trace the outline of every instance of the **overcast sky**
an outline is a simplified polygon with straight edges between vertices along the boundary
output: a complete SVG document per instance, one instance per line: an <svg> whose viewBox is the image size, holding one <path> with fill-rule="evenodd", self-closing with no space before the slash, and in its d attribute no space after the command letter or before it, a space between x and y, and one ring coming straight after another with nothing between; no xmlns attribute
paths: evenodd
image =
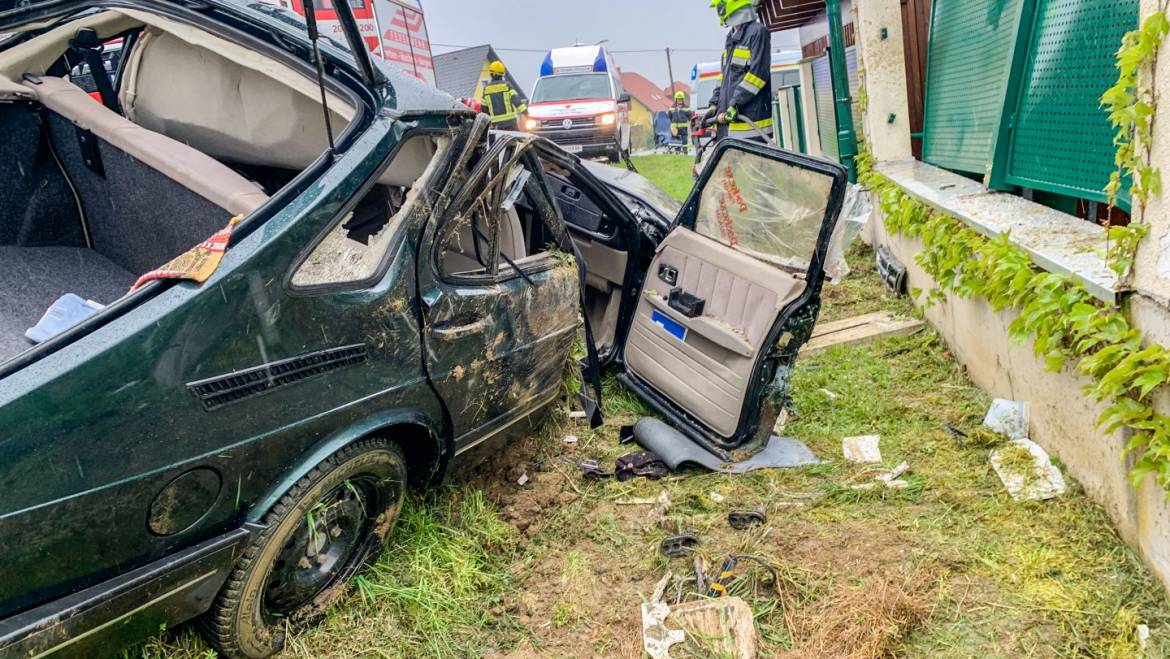
<svg viewBox="0 0 1170 659"><path fill-rule="evenodd" d="M689 83L690 69L696 62L717 60L722 49L725 32L706 0L422 0L434 54L457 50L451 46L471 46L489 43L494 46L526 92L530 92L545 52L551 48L572 45L576 42L591 44L605 39L621 69L641 73L662 87L668 85L666 46L674 49L672 60L675 79ZM773 49L799 47L799 41L794 31L773 35ZM623 50L650 50L646 53L624 53ZM515 52L508 49L525 49L539 52Z"/></svg>

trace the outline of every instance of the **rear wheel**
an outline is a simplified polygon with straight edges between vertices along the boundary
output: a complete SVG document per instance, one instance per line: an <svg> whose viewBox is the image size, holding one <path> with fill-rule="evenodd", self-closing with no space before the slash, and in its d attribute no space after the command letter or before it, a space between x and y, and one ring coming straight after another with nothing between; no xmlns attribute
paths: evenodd
<svg viewBox="0 0 1170 659"><path fill-rule="evenodd" d="M255 537L244 552L203 622L208 640L226 657L263 658L283 648L285 630L315 623L345 591L346 581L376 556L398 517L407 484L406 462L397 444L382 438L368 438L336 452L299 480L280 500L263 520L267 528Z"/></svg>

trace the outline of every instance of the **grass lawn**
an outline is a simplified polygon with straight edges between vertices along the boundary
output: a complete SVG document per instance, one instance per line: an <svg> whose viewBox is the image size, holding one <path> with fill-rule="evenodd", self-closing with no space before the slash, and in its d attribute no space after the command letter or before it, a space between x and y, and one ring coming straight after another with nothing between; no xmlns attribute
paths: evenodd
<svg viewBox="0 0 1170 659"><path fill-rule="evenodd" d="M536 433L495 456L473 476L450 481L441 490L412 498L383 557L320 627L290 636L287 657L641 657L639 605L668 570L675 575L666 591L671 601L696 599L692 560L668 560L655 550L662 537L681 529L696 532L708 574L733 551L760 556L770 569L742 565L730 587L753 607L762 657L1139 657L1138 624L1150 626L1149 657L1170 656L1170 608L1163 590L1075 482L1062 499L1017 504L1007 495L988 463L988 452L1001 438L979 429L989 398L967 379L937 334L928 329L915 335L832 349L799 362L794 379L795 415L785 432L806 442L825 462L818 466L733 476L689 470L658 481L584 481L575 466L586 457L608 464L631 449L617 444L618 429L646 412L611 376L605 382L607 423L594 432L557 412ZM853 247L849 279L826 290L823 317L841 317L878 309L915 314L908 300L887 296L874 274L870 250ZM854 489L873 477L867 468L841 461L842 437L880 434L884 468L908 463L905 490ZM176 630L125 652L128 657L205 657L211 654L191 631ZM681 197L689 183L689 160L683 156L635 157L638 169ZM766 507L767 525L737 532L725 522L729 507ZM702 637L673 649L674 657L708 657ZM637 502L665 494L671 504L664 510ZM968 433L961 443L945 429L948 425Z"/></svg>
<svg viewBox="0 0 1170 659"><path fill-rule="evenodd" d="M639 173L648 178L670 195L681 201L685 200L693 186L693 177L692 170L693 158L688 156L659 154L657 155L631 156L631 159Z"/></svg>

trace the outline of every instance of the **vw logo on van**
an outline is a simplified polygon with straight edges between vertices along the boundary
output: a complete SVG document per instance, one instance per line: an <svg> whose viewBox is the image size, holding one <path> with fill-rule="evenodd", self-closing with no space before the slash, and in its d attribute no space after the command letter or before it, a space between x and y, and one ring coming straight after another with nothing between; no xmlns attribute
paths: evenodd
<svg viewBox="0 0 1170 659"><path fill-rule="evenodd" d="M570 119L565 119L562 123L562 127L565 129L571 129L573 126L573 121Z"/></svg>

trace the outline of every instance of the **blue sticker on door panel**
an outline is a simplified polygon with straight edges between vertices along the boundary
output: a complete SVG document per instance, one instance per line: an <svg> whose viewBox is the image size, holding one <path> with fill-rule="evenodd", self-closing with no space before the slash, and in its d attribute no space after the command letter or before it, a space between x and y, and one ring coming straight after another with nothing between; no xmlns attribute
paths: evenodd
<svg viewBox="0 0 1170 659"><path fill-rule="evenodd" d="M681 341L685 341L687 328L657 310L652 310L651 321L664 329L665 331Z"/></svg>

